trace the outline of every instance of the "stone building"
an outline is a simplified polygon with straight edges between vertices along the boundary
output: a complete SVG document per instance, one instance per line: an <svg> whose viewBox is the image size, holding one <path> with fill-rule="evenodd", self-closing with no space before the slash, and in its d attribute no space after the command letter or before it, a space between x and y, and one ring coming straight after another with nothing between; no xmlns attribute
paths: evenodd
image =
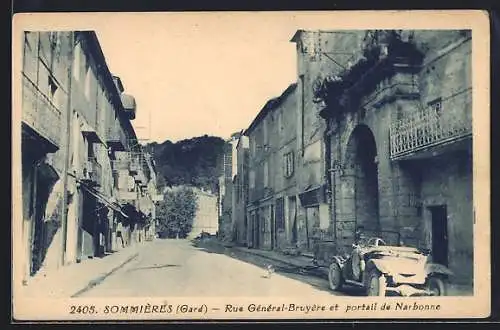
<svg viewBox="0 0 500 330"><path fill-rule="evenodd" d="M314 31L298 30L291 40L297 46L297 81L280 98L269 100L244 133L249 140L249 159L245 158L246 147L241 138L237 160L241 180L237 179L238 196L246 196L246 219L237 210L236 227L247 232L246 244L254 248L281 249L296 246L303 254L312 253L319 258L348 251L353 243L356 228L362 228L369 234L380 235L390 244L402 244L430 250L434 261L450 267L457 283L471 284L473 276L472 137L471 31L402 31L398 30ZM236 204L235 210L241 209L241 202Z"/></svg>
<svg viewBox="0 0 500 330"><path fill-rule="evenodd" d="M100 257L114 250L113 241L118 222L125 222L129 217L120 205L117 172L119 168L115 158L121 152L128 153L131 147L129 142L135 138L135 132L130 122L135 116L135 101L133 97L123 93L123 87L117 77L113 78L107 66L95 33L91 31L66 31L62 32L25 32L23 43L23 60L20 74L22 99L21 122L22 129L21 166L23 220L20 224L14 218L14 226L19 226L23 251L18 253L22 258L16 259L15 266L25 284L41 269L48 270L89 258Z"/></svg>
<svg viewBox="0 0 500 330"><path fill-rule="evenodd" d="M431 249L434 261L448 266L456 273L458 282L471 283L473 264L472 152L472 126L471 35L470 31L375 31L298 31L293 40L297 45L299 64L299 80L306 82L302 102L307 113L318 121L323 118L318 134L323 134L321 146L316 152L324 159L314 172L325 176L328 220L325 238L333 243L323 245L324 250L334 249L340 252L350 248L356 226L362 226L365 230L380 234L388 241L396 244L399 239L406 245ZM331 62L331 69L324 69L323 63Z"/></svg>
<svg viewBox="0 0 500 330"><path fill-rule="evenodd" d="M225 142L223 153L219 161L219 166L222 172L219 177L218 190L218 205L219 223L218 227L219 233L219 237L224 240L231 241L235 240L235 227L234 227L232 211L233 207L233 181L236 174L236 147L240 133L238 132L232 134L230 138Z"/></svg>
<svg viewBox="0 0 500 330"><path fill-rule="evenodd" d="M241 134L236 145L236 159L237 173L234 178L233 183L233 204L232 211L233 221L235 228L236 235L235 239L237 244L248 247L251 241L249 238L251 233L248 230L248 220L246 212L246 208L248 201L248 176L249 171L248 167L249 161L249 143L248 136Z"/></svg>
<svg viewBox="0 0 500 330"><path fill-rule="evenodd" d="M212 235L216 234L218 230L218 221L217 200L217 196L207 191L202 190L197 188L193 190L196 195L197 199L197 209L192 228L191 232L189 233L189 237L193 238L197 236L203 232L208 233Z"/></svg>
<svg viewBox="0 0 500 330"><path fill-rule="evenodd" d="M247 164L248 170L248 191L246 211L248 236L247 237L247 245L252 247L269 249L282 248L297 239L297 221L291 220L292 225L288 226L290 217L296 220L297 198L295 171L296 143L295 127L296 123L296 100L295 96L296 84L292 84L285 90L281 96L268 101L244 133L248 137L249 145L249 155ZM239 159L244 162L248 159L243 154ZM239 221L246 220L240 216Z"/></svg>

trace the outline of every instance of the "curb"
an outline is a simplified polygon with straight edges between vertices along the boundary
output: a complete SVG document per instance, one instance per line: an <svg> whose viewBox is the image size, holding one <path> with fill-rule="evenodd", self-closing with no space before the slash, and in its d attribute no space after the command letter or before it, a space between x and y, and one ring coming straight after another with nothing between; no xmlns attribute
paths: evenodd
<svg viewBox="0 0 500 330"><path fill-rule="evenodd" d="M246 248L233 245L234 246L228 246L230 245L223 242L214 242L221 247L227 249L233 249L245 254L259 257L260 258L279 263L296 268L306 269L312 267L312 269L306 270L313 276L323 278L328 273L324 271L321 271L321 267L316 266L311 264L312 265L306 265L294 263L294 262L289 260L285 260L275 257L264 254L256 253Z"/></svg>
<svg viewBox="0 0 500 330"><path fill-rule="evenodd" d="M233 247L236 249L241 252L248 254L254 255L263 258L277 262L289 265L291 266L305 268L309 266L305 265L300 265L292 262L288 260L284 260L279 258L274 257L263 254L258 253L254 253L245 249L244 249L237 247Z"/></svg>
<svg viewBox="0 0 500 330"><path fill-rule="evenodd" d="M90 281L89 282L86 287L83 288L78 291L69 297L73 298L77 297L82 294L90 290L101 283L108 277L117 271L136 258L139 254L138 251L131 256L126 259L126 260L103 275L100 276Z"/></svg>

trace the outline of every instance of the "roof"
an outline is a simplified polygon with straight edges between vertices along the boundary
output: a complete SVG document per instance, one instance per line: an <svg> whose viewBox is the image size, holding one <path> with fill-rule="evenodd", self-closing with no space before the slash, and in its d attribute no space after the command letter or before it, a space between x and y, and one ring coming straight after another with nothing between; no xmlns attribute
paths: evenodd
<svg viewBox="0 0 500 330"><path fill-rule="evenodd" d="M110 94L113 102L120 110L123 110L123 106L121 101L120 96L113 77L106 62L104 55L96 34L94 31L79 31L78 33L88 42L89 49L93 54L99 71Z"/></svg>
<svg viewBox="0 0 500 330"><path fill-rule="evenodd" d="M266 116L269 112L281 105L284 100L296 89L298 83L291 83L287 88L280 96L272 99L268 100L264 106L258 114L254 119L250 125L242 134L247 135L252 132L255 128Z"/></svg>
<svg viewBox="0 0 500 330"><path fill-rule="evenodd" d="M112 75L107 64L98 39L96 33L93 31L80 31L78 32L87 42L90 50L95 57L94 59L98 65L97 64L99 72L103 79L108 91L111 95L112 102L118 109L118 111L120 122L129 139L136 140L137 138L136 134L129 120L124 116L124 108L119 91L115 83L115 79L118 78L120 85L122 85L121 80L119 77Z"/></svg>
<svg viewBox="0 0 500 330"><path fill-rule="evenodd" d="M300 29L298 30L297 30L290 40L290 42L297 42L300 37L300 35L305 31L301 29Z"/></svg>
<svg viewBox="0 0 500 330"><path fill-rule="evenodd" d="M242 131L237 143L236 148L239 149L241 145L244 148L248 148L248 136L244 135L244 131ZM246 140L246 143L244 143L245 141L243 140ZM242 144L243 142L243 146Z"/></svg>

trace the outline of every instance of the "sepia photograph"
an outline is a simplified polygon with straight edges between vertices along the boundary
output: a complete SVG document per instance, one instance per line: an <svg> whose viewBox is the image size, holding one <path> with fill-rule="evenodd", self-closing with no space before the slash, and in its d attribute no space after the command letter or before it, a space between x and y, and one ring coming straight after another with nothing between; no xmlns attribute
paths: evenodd
<svg viewBox="0 0 500 330"><path fill-rule="evenodd" d="M486 317L490 314L489 121L489 25L487 13L476 11L364 12L65 13L14 15L13 26L13 236L13 317L20 320L209 319L302 319Z"/></svg>

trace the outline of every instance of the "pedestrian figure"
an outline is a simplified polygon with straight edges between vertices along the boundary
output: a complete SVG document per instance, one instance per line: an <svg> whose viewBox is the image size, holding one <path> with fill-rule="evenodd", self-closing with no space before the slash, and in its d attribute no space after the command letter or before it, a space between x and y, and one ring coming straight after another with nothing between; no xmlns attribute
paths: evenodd
<svg viewBox="0 0 500 330"><path fill-rule="evenodd" d="M125 247L124 242L123 235L122 237L122 232L119 230L118 229L116 238L121 240L122 249L123 248Z"/></svg>

